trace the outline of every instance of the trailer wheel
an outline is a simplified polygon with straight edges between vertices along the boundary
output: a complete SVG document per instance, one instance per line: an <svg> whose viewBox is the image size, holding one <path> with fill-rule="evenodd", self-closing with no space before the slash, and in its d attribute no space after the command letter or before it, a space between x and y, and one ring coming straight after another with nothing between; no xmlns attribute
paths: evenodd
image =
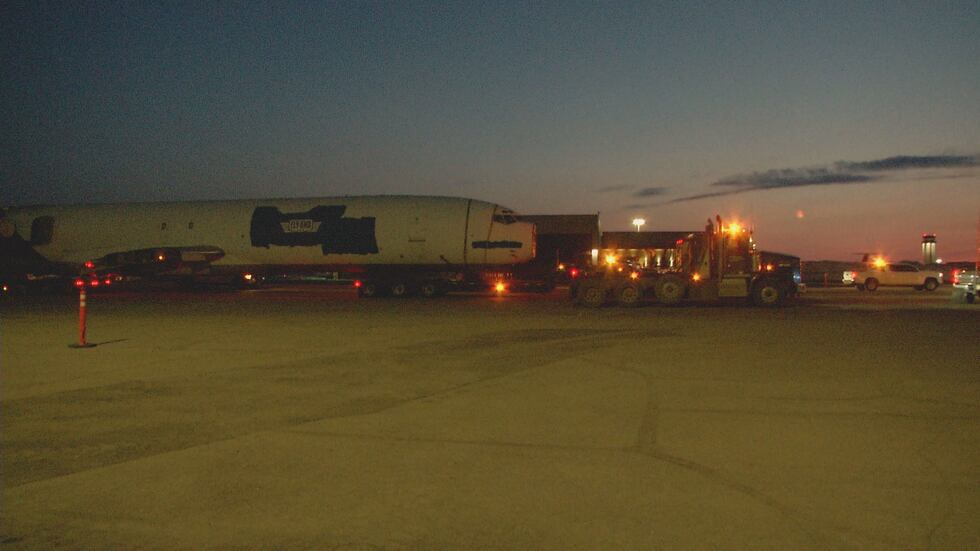
<svg viewBox="0 0 980 551"><path fill-rule="evenodd" d="M634 283L628 283L619 288L616 294L616 298L619 305L627 307L635 307L642 301L642 292L640 286Z"/></svg>
<svg viewBox="0 0 980 551"><path fill-rule="evenodd" d="M607 301L607 293L600 283L584 283L579 286L576 298L577 303L583 306L594 308L602 307Z"/></svg>
<svg viewBox="0 0 980 551"><path fill-rule="evenodd" d="M781 305L785 300L786 294L781 286L776 282L769 280L762 280L754 286L752 295L754 304L765 307L775 307Z"/></svg>
<svg viewBox="0 0 980 551"><path fill-rule="evenodd" d="M358 289L358 296L365 298L373 298L379 296L380 292L380 289L377 283L369 281L365 281Z"/></svg>
<svg viewBox="0 0 980 551"><path fill-rule="evenodd" d="M390 292L391 296L397 298L401 298L406 297L410 295L411 290L409 286L406 282L398 281L391 284L390 288Z"/></svg>
<svg viewBox="0 0 980 551"><path fill-rule="evenodd" d="M685 290L685 283L680 277L672 274L666 274L657 281L655 289L655 293L657 300L666 305L673 305L678 303L683 299Z"/></svg>
<svg viewBox="0 0 980 551"><path fill-rule="evenodd" d="M419 289L420 293L423 297L430 298L439 296L442 294L442 290L441 286L439 282L433 281L427 281L422 284Z"/></svg>

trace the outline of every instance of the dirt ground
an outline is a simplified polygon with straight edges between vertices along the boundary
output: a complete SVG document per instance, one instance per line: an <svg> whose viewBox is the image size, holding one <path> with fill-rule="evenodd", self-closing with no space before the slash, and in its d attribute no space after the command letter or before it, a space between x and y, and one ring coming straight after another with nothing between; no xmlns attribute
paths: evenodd
<svg viewBox="0 0 980 551"><path fill-rule="evenodd" d="M77 306L72 297L21 297L0 304L2 391L2 497L0 541L4 549L74 548L547 549L979 549L980 540L980 306L950 304L948 288L935 293L887 289L873 295L848 289L812 290L794 306L776 310L729 305L582 310L556 294L358 300L349 289L293 287L205 293L121 293L90 296L89 349L75 349Z"/></svg>

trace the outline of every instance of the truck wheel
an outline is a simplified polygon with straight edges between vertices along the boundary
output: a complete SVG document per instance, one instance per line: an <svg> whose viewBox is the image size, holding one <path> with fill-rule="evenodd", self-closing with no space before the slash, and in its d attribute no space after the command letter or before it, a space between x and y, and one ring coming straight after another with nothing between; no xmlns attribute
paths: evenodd
<svg viewBox="0 0 980 551"><path fill-rule="evenodd" d="M685 290L685 283L680 277L672 274L666 274L657 281L655 289L655 294L658 301L666 305L673 305L679 303L683 298Z"/></svg>
<svg viewBox="0 0 980 551"><path fill-rule="evenodd" d="M785 301L786 295L782 287L775 282L768 280L764 280L754 285L752 297L754 305L768 307L775 307L780 305Z"/></svg>
<svg viewBox="0 0 980 551"><path fill-rule="evenodd" d="M606 302L607 298L607 293L600 283L587 283L579 286L576 298L577 303L583 306L594 308L602 307Z"/></svg>
<svg viewBox="0 0 980 551"><path fill-rule="evenodd" d="M868 278L865 282L865 286L866 290L871 291L875 291L879 287L879 283L877 279L873 278Z"/></svg>
<svg viewBox="0 0 980 551"><path fill-rule="evenodd" d="M635 307L642 301L642 292L640 286L634 283L628 283L619 288L616 294L617 301L619 305L627 307Z"/></svg>
<svg viewBox="0 0 980 551"><path fill-rule="evenodd" d="M936 290L939 286L938 280L930 278L925 281L924 285L924 289L931 292Z"/></svg>

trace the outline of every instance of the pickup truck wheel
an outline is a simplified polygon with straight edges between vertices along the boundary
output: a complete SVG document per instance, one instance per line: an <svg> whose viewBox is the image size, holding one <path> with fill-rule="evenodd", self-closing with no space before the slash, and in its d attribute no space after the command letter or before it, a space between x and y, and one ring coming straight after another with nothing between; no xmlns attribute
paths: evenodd
<svg viewBox="0 0 980 551"><path fill-rule="evenodd" d="M875 291L879 287L879 283L877 279L873 278L868 278L865 282L865 286L866 290L871 291Z"/></svg>
<svg viewBox="0 0 980 551"><path fill-rule="evenodd" d="M754 286L752 295L754 304L765 307L775 307L780 305L784 302L786 295L782 287L775 282L768 280L763 280Z"/></svg>
<svg viewBox="0 0 980 551"><path fill-rule="evenodd" d="M938 280L930 278L925 281L924 286L923 286L925 290L931 292L936 290L939 286Z"/></svg>
<svg viewBox="0 0 980 551"><path fill-rule="evenodd" d="M673 305L679 303L683 298L685 290L685 283L680 277L672 274L666 274L657 281L655 288L655 294L658 301L666 305Z"/></svg>
<svg viewBox="0 0 980 551"><path fill-rule="evenodd" d="M607 293L600 283L587 283L579 285L576 301L580 305L592 308L598 308L604 305L607 299Z"/></svg>
<svg viewBox="0 0 980 551"><path fill-rule="evenodd" d="M630 307L635 307L642 301L642 292L638 284L632 283L623 285L618 291L616 297L618 303L623 306Z"/></svg>

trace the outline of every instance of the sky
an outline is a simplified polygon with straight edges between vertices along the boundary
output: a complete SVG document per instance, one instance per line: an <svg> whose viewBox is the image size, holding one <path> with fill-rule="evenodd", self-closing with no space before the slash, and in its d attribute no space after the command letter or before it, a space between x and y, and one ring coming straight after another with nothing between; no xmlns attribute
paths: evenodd
<svg viewBox="0 0 980 551"><path fill-rule="evenodd" d="M971 261L977 256L980 205L980 2L497 2L5 2L0 5L0 117L0 205L55 204L386 194L454 195L492 201L528 214L600 214L603 230L627 230L635 217L645 218L644 230L695 230L714 214L750 223L762 248L801 255L804 259L856 259L855 252L878 252L895 259L918 259L921 233L936 233L940 258Z"/></svg>

